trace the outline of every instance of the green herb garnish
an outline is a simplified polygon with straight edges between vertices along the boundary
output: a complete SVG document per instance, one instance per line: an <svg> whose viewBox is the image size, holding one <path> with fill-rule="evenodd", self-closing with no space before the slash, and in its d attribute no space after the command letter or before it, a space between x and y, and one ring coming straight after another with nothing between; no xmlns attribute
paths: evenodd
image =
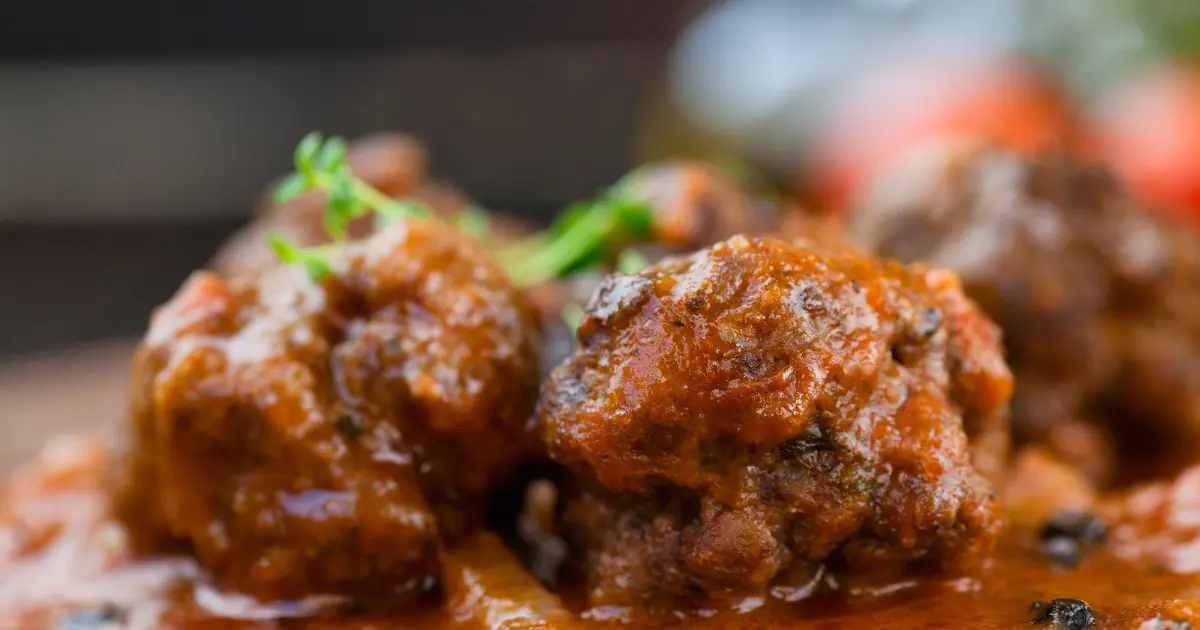
<svg viewBox="0 0 1200 630"><path fill-rule="evenodd" d="M640 251L632 248L628 248L621 251L618 258L616 267L619 272L627 275L636 273L648 267L650 263Z"/></svg>
<svg viewBox="0 0 1200 630"><path fill-rule="evenodd" d="M567 275L607 258L610 252L628 242L644 239L650 235L653 225L653 212L647 204L630 199L614 187L593 202L574 204L564 212L550 229L548 235L538 234L498 252L501 261L518 284L532 285L557 277Z"/></svg>
<svg viewBox="0 0 1200 630"><path fill-rule="evenodd" d="M490 221L487 212L482 209L475 206L469 206L469 207L457 213L451 220L452 225L471 236L480 240L485 240L488 236L490 232Z"/></svg>
<svg viewBox="0 0 1200 630"><path fill-rule="evenodd" d="M316 282L331 274L332 270L327 260L328 251L321 248L300 248L278 234L268 235L268 243L278 258L285 263L302 266L311 279Z"/></svg>
<svg viewBox="0 0 1200 630"><path fill-rule="evenodd" d="M548 231L532 235L519 242L494 250L493 254L517 285L529 286L572 273L610 258L612 254L628 243L646 238L652 232L654 216L651 207L628 194L628 181L622 180L593 201L574 204L561 214ZM325 139L315 132L306 136L298 145L294 155L295 171L281 182L275 191L274 198L277 203L284 203L304 193L315 190L323 191L327 199L325 226L335 245L347 239L347 227L353 221L372 212L379 226L404 218L426 219L432 213L419 203L394 199L352 175L347 162L347 145L340 137ZM331 246L301 248L274 234L268 241L278 257L285 263L302 265L315 281L332 273L327 257ZM486 239L489 227L488 215L483 211L472 206L453 217L451 223L466 233L482 240Z"/></svg>
<svg viewBox="0 0 1200 630"><path fill-rule="evenodd" d="M275 189L273 197L276 203L285 203L308 191L321 190L326 194L325 228L334 242L347 240L347 227L353 221L374 211L377 223L385 225L400 218L427 218L431 213L423 205L409 201L395 200L354 176L347 162L347 145L343 139L336 137L324 139L321 134L314 132L304 137L295 150L294 157L295 171L286 177ZM324 247L300 248L280 235L272 235L268 242L278 257L285 263L303 265L314 281L332 273L327 258L330 249Z"/></svg>
<svg viewBox="0 0 1200 630"><path fill-rule="evenodd" d="M563 307L561 314L562 320L569 330L573 333L577 331L585 314L584 310L579 304L572 302Z"/></svg>

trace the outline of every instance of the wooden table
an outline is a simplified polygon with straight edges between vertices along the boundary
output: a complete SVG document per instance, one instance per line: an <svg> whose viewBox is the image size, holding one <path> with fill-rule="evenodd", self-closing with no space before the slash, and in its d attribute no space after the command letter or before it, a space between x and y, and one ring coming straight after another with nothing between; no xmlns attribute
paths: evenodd
<svg viewBox="0 0 1200 630"><path fill-rule="evenodd" d="M50 437L62 433L86 432L112 436L124 416L127 402L129 364L134 346L134 341L122 340L91 345L65 351L0 364L0 470L8 470L33 456Z"/></svg>

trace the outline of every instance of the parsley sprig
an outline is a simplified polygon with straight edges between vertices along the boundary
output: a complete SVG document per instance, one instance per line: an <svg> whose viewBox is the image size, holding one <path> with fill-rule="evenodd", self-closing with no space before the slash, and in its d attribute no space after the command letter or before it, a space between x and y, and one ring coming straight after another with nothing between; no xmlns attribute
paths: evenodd
<svg viewBox="0 0 1200 630"><path fill-rule="evenodd" d="M513 244L492 249L495 258L518 286L530 286L570 274L606 259L629 243L647 237L653 228L653 214L649 206L625 193L627 186L619 182L593 201L577 203L567 208L546 232L535 234ZM384 225L400 219L427 219L432 213L420 203L394 199L354 176L348 166L346 141L336 137L326 139L315 131L301 141L294 154L295 171L284 179L275 190L274 201L281 204L309 191L320 190L326 194L325 227L334 242L328 245L306 248L299 247L278 234L268 237L269 246L284 263L301 265L315 282L333 273L327 256L347 238L347 226L356 219L374 213L377 224ZM452 217L451 224L488 244L488 217L481 209L471 207Z"/></svg>

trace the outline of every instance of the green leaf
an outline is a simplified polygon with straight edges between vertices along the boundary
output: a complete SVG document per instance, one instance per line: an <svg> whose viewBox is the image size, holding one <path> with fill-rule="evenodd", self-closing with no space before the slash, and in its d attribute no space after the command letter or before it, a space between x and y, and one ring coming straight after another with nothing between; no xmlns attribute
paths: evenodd
<svg viewBox="0 0 1200 630"><path fill-rule="evenodd" d="M325 217L326 230L337 240L345 239L346 234L346 228L349 222L365 213L365 206L355 193L354 178L344 163L333 172L327 194L327 207Z"/></svg>
<svg viewBox="0 0 1200 630"><path fill-rule="evenodd" d="M342 137L332 137L325 141L316 155L314 164L317 169L322 172L333 172L346 165L347 155L347 143Z"/></svg>
<svg viewBox="0 0 1200 630"><path fill-rule="evenodd" d="M570 230L572 226L580 220L589 215L593 211L595 204L589 201L587 202L577 202L570 205L559 214L551 225L549 231L551 235L559 235Z"/></svg>
<svg viewBox="0 0 1200 630"><path fill-rule="evenodd" d="M624 274L634 274L644 269L650 265L649 261L637 250L632 248L628 248L621 251L618 257L617 264L617 270Z"/></svg>
<svg viewBox="0 0 1200 630"><path fill-rule="evenodd" d="M267 239L269 245L276 255L282 262L290 264L298 262L301 257L300 249L284 237L278 234L270 234Z"/></svg>
<svg viewBox="0 0 1200 630"><path fill-rule="evenodd" d="M409 218L426 219L432 216L432 212L429 207L422 203L411 199L393 201L391 205L399 211L404 216Z"/></svg>
<svg viewBox="0 0 1200 630"><path fill-rule="evenodd" d="M309 190L308 183L304 176L299 173L292 173L283 179L275 189L273 195L273 199L276 204L283 204L288 202L300 195Z"/></svg>
<svg viewBox="0 0 1200 630"><path fill-rule="evenodd" d="M576 274L600 264L606 259L606 248L604 243L600 243L591 247L581 248L577 254L574 261L562 268L559 275L564 277Z"/></svg>
<svg viewBox="0 0 1200 630"><path fill-rule="evenodd" d="M619 197L609 201L616 218L626 235L636 238L644 238L651 235L654 227L654 216L652 208L646 203L623 197Z"/></svg>
<svg viewBox="0 0 1200 630"><path fill-rule="evenodd" d="M580 325L585 315L585 311L579 304L572 302L563 307L561 314L563 322L572 333L577 332Z"/></svg>
<svg viewBox="0 0 1200 630"><path fill-rule="evenodd" d="M483 210L474 206L470 206L455 214L451 221L452 225L474 238L481 240L488 236L490 229L490 222L487 213Z"/></svg>
<svg viewBox="0 0 1200 630"><path fill-rule="evenodd" d="M332 269L321 253L302 249L278 234L268 235L268 243L278 258L286 264L302 266L312 281L317 282L333 273Z"/></svg>
<svg viewBox="0 0 1200 630"><path fill-rule="evenodd" d="M311 182L314 171L315 162L317 155L323 144L323 136L318 132L314 131L309 133L301 140L296 149L294 155L294 162L296 170L301 173Z"/></svg>

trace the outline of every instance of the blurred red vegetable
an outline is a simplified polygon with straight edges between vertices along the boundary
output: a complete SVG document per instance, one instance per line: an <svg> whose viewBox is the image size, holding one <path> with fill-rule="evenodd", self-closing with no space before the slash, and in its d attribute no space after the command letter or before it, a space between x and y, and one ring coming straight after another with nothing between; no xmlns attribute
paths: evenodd
<svg viewBox="0 0 1200 630"><path fill-rule="evenodd" d="M1200 222L1200 68L1171 67L1157 69L1138 75L1118 86L1102 101L1097 122L1097 141L1102 155L1143 199L1165 210L1190 216Z"/></svg>
<svg viewBox="0 0 1200 630"><path fill-rule="evenodd" d="M1020 151L1032 152L1050 146L1071 145L1076 131L1071 108L1052 82L1032 68L1010 60L961 60L920 58L893 63L870 74L840 100L810 155L807 187L816 194L818 202L834 212L840 210L866 184L910 150L927 141L957 137L996 142Z"/></svg>

